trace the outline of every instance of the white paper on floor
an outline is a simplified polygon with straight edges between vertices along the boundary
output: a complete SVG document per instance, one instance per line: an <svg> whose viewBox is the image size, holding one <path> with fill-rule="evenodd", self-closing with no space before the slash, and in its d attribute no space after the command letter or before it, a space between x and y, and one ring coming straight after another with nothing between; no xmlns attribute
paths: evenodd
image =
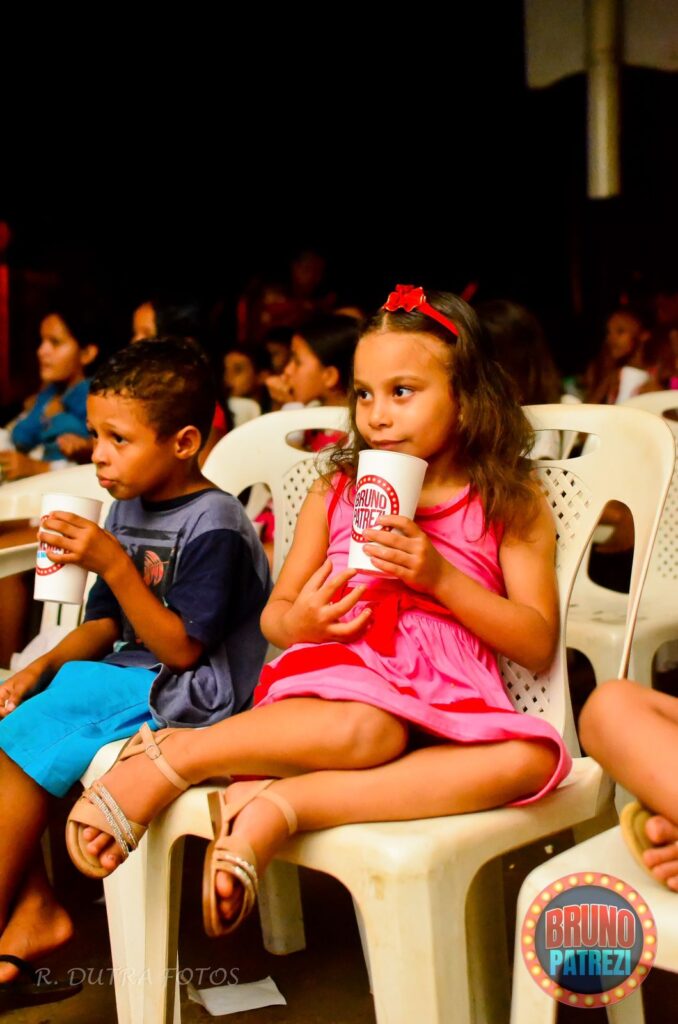
<svg viewBox="0 0 678 1024"><path fill-rule="evenodd" d="M286 1001L270 976L260 981L249 983L241 983L197 990L192 985L188 985L188 998L204 1007L210 1015L217 1016L274 1005L287 1005Z"/></svg>

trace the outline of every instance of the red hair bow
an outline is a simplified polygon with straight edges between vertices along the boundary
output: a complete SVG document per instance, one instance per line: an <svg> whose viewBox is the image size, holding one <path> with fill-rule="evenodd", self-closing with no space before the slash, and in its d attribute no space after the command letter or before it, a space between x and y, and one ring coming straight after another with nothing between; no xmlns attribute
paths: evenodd
<svg viewBox="0 0 678 1024"><path fill-rule="evenodd" d="M386 302L382 308L389 312L395 312L402 309L409 313L417 310L434 319L452 332L455 336L459 336L459 330L453 322L428 303L426 296L422 287L398 284L395 290L390 293Z"/></svg>
<svg viewBox="0 0 678 1024"><path fill-rule="evenodd" d="M386 302L383 308L390 312L394 312L401 308L410 313L422 304L426 302L426 297L422 287L415 287L411 285L399 285L396 286L396 290L390 293Z"/></svg>

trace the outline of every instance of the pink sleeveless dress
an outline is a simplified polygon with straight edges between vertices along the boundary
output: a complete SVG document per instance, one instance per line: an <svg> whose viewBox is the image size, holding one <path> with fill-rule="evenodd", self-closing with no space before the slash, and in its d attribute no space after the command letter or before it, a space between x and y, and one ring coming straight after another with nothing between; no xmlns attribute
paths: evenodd
<svg viewBox="0 0 678 1024"><path fill-rule="evenodd" d="M551 742L560 755L556 771L540 792L516 803L529 803L553 789L570 771L571 760L560 735L546 720L516 711L504 689L494 652L441 606L397 581L378 574L358 573L348 585L368 584L368 591L346 618L355 616L369 603L372 609L372 625L356 642L296 643L264 668L253 698L257 707L290 697L315 696L330 700L358 701L376 706L434 735L458 743L477 743L521 738ZM502 530L493 526L483 534L483 512L479 498L469 499L468 488L450 503L417 509L416 522L448 561L496 594L506 594L498 557ZM352 520L351 489L344 478L335 478L327 497L329 525L329 554L335 575L346 567Z"/></svg>

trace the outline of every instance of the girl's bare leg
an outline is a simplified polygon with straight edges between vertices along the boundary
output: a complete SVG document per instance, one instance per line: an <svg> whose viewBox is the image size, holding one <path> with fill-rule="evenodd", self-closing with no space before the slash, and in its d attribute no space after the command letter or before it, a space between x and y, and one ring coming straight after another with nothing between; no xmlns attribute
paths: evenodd
<svg viewBox="0 0 678 1024"><path fill-rule="evenodd" d="M47 820L47 794L0 750L0 952L13 954L29 959L42 955L58 947L70 938L72 927L68 914L55 901L47 882L39 853L39 842ZM9 964L0 964L0 982L7 982L17 975L17 969Z"/></svg>
<svg viewBox="0 0 678 1024"><path fill-rule="evenodd" d="M644 859L655 875L678 892L678 699L627 680L615 680L605 683L596 689L585 705L580 720L580 732L584 747L609 773L645 805L658 813L646 825L647 836L657 848L645 852Z"/></svg>
<svg viewBox="0 0 678 1024"><path fill-rule="evenodd" d="M327 701L316 698L291 698L271 705L247 711L203 730L176 730L162 745L162 750L176 771L190 782L197 783L211 777L248 774L282 777L329 767L340 769L365 768L392 760L404 751L408 738L408 727L386 711L356 702ZM130 820L145 823L179 795L147 757L138 756L117 764L103 778L104 783ZM84 833L92 853L99 856L103 866L111 871L120 861L120 850L107 834L88 828Z"/></svg>
<svg viewBox="0 0 678 1024"><path fill-rule="evenodd" d="M282 779L271 787L289 802L297 813L299 831L322 829L352 822L405 820L476 811L503 805L540 790L552 775L557 763L557 755L551 746L543 743L516 740L480 745L438 745L413 751L387 764L363 770L321 771ZM254 849L260 874L287 837L286 823L278 808L268 800L258 799L245 806L234 822L233 833L241 835ZM240 885L230 874L217 874L217 888L220 898L220 911L227 921L235 915L242 896ZM234 800L255 784L242 781L229 787L229 798Z"/></svg>

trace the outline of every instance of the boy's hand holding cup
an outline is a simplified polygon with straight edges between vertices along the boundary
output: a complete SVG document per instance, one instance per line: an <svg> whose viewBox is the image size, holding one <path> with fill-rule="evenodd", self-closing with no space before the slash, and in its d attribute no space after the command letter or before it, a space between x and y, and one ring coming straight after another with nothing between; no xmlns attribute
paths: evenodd
<svg viewBox="0 0 678 1024"><path fill-rule="evenodd" d="M348 567L366 572L390 575L376 567L363 549L368 540L365 536L365 530L391 528L375 525L384 516L403 516L411 520L414 518L428 464L424 459L398 452L369 449L360 453L356 479L354 507L351 537L348 556Z"/></svg>
<svg viewBox="0 0 678 1024"><path fill-rule="evenodd" d="M88 570L94 566L85 567L72 561L64 562L52 560L68 553L66 548L51 546L43 539L45 521L58 512L70 513L98 525L103 503L99 500L79 497L67 494L56 494L52 493L43 495L40 519L39 544L37 553L34 598L40 601L51 601L68 604L81 604L83 600ZM66 537L50 525L48 532L51 538L55 533Z"/></svg>

